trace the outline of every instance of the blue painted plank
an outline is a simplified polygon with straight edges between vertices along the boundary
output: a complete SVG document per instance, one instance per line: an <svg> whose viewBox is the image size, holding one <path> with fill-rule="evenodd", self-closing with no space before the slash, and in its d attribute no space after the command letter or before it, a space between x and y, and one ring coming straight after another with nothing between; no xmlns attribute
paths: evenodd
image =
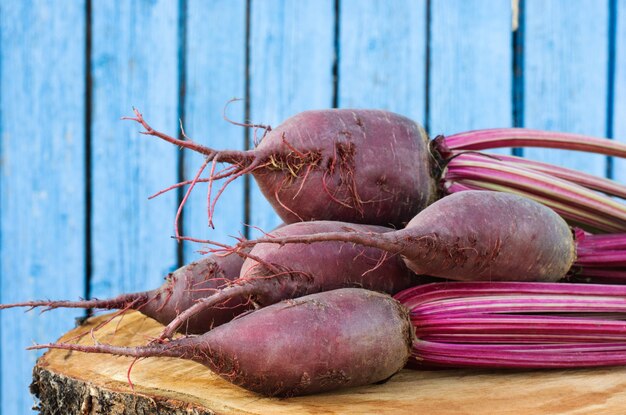
<svg viewBox="0 0 626 415"><path fill-rule="evenodd" d="M459 1L447 0L431 2L431 42L429 100L429 129L432 136L443 134L449 135L458 132L484 128L512 127L512 21L510 0L487 1L481 0Z"/></svg>
<svg viewBox="0 0 626 415"><path fill-rule="evenodd" d="M525 52L524 79L524 111L525 127L549 130L565 131L603 137L606 133L608 41L608 1L580 0L576 2L558 1L526 0L526 21L524 47ZM605 156L539 149L527 149L524 153L527 157L570 167L604 176L606 169L606 160Z"/></svg>
<svg viewBox="0 0 626 415"><path fill-rule="evenodd" d="M403 0L395 2L347 0L340 2L339 75L338 106L350 108L381 108L402 114L424 125L426 110L426 50L427 44L426 1Z"/></svg>
<svg viewBox="0 0 626 415"><path fill-rule="evenodd" d="M193 140L217 149L244 149L245 133L244 128L229 124L223 118L223 110L228 100L234 97L245 98L246 0L223 0L208 2L200 0L190 0L188 4L187 24L185 119L185 132ZM238 179L230 184L217 203L214 218L215 230L209 230L207 212L207 184L199 184L195 187L185 207L184 216L184 229L186 234L201 238L208 238L228 243L234 243L230 236L243 232L244 212L244 179ZM186 151L185 156L185 179L193 179L204 158ZM239 122L245 119L245 105L243 101L229 105L228 117ZM200 256L195 252L201 247L193 243L186 243L184 260L188 262ZM212 195L216 194L222 182L214 182ZM208 167L203 176L207 178L209 171Z"/></svg>
<svg viewBox="0 0 626 415"><path fill-rule="evenodd" d="M176 244L171 238L176 207L176 193L172 192L152 201L147 200L148 195L177 181L177 148L154 137L140 135L141 126L131 121L120 121L121 116L132 115L132 105L141 110L153 128L174 133L178 130L178 76L177 45L178 2L143 0L132 2L93 2L92 51L92 71L93 83L92 144L92 296L101 298L121 293L156 287L162 283L162 277L176 266Z"/></svg>
<svg viewBox="0 0 626 415"><path fill-rule="evenodd" d="M85 1L64 1L53 4L42 1L1 1L0 5L0 48L2 55L0 62L0 128L2 160L0 167L0 210L2 214L0 240L1 276L0 301L4 303L39 298L77 298L85 292L85 133L84 123L85 105ZM74 318L85 314L79 310L61 310L41 315L37 312L26 313L17 309L0 312L1 334L0 359L2 371L0 412L4 414L32 414L33 399L27 391L37 353L23 349L33 343L53 341L74 325Z"/></svg>
<svg viewBox="0 0 626 415"><path fill-rule="evenodd" d="M617 0L616 43L615 68L615 79L613 113L613 135L615 139L626 143L626 0ZM614 179L626 184L626 159L615 158L613 169Z"/></svg>
<svg viewBox="0 0 626 415"><path fill-rule="evenodd" d="M250 113L251 121L276 126L290 116L305 110L331 107L333 102L334 22L334 0L310 0L300 1L274 0L251 0L250 53ZM270 231L280 221L253 182L250 200L251 224ZM259 233L253 232L253 236Z"/></svg>

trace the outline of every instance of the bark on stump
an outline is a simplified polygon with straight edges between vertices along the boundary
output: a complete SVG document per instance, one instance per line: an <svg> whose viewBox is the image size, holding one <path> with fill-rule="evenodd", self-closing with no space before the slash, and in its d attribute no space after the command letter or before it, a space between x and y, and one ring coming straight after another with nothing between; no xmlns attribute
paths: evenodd
<svg viewBox="0 0 626 415"><path fill-rule="evenodd" d="M83 415L100 414L114 415L161 414L336 414L472 414L477 413L500 414L622 414L626 405L626 367L562 371L454 371L450 370L428 371L403 371L384 384L356 388L313 396L285 399L265 398L237 387L219 378L202 365L180 359L154 358L139 360L134 366L130 376L135 388L134 393L128 385L127 372L133 359L106 355L51 350L39 359L33 373L32 392L41 400L39 408L41 414ZM121 320L117 318L94 333L99 342L123 345L143 345L161 332L162 326L136 312L128 312ZM89 331L110 316L101 316L66 334L59 341L93 344ZM75 337L84 334L80 341Z"/></svg>

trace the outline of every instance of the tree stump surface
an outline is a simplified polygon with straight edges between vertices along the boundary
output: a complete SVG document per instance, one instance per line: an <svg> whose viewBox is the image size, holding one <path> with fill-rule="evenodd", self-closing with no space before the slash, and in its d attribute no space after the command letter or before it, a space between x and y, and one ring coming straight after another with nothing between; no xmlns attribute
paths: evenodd
<svg viewBox="0 0 626 415"><path fill-rule="evenodd" d="M127 373L133 359L108 355L50 350L39 359L33 373L32 392L40 399L39 410L41 414L122 415L149 414L201 415L210 414L423 414L436 415L479 414L626 414L626 367L577 370L489 371L454 370L422 371L404 370L385 383L311 396L282 399L261 397L224 381L200 364L173 358L151 358L139 360L134 365L130 376L135 392L128 386ZM122 319L118 317L94 333L99 342L123 345L142 345L160 333L163 326L137 312L128 312ZM59 342L77 342L76 335L85 334L78 342L93 345L90 330L109 316L100 316L65 334Z"/></svg>

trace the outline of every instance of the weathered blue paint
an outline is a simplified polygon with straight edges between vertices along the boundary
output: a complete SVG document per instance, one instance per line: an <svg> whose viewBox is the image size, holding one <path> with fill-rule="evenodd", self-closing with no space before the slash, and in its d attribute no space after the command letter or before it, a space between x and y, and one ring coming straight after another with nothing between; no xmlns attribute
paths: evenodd
<svg viewBox="0 0 626 415"><path fill-rule="evenodd" d="M603 137L606 133L608 45L608 1L582 0L571 3L536 0L526 0L526 21L524 45L525 54L524 71L525 94L524 116L525 127L579 133ZM606 157L594 156L561 151L550 151L542 149L526 149L524 153L527 157L567 166L603 176L606 171Z"/></svg>
<svg viewBox="0 0 626 415"><path fill-rule="evenodd" d="M617 0L617 13L615 39L615 72L614 77L615 83L613 97L613 114L612 118L613 124L613 138L622 142L626 142L626 0ZM626 184L626 160L615 158L613 161L613 178L618 181Z"/></svg>
<svg viewBox="0 0 626 415"><path fill-rule="evenodd" d="M2 162L0 166L0 210L2 214L0 235L1 263L0 301L4 303L36 298L77 298L84 293L85 281L85 130L84 126L85 102L85 5L83 1L64 1L53 4L42 1L2 1L0 5L0 129ZM16 309L0 312L1 333L0 359L2 371L0 413L5 414L30 414L33 400L28 391L32 370L38 353L23 350L34 342L49 342L74 326L74 317L84 315L82 311L68 310L41 315L37 312L24 314L23 310Z"/></svg>
<svg viewBox="0 0 626 415"><path fill-rule="evenodd" d="M91 144L92 210L91 214L92 260L91 294L95 297L102 298L121 293L157 287L166 273L176 267L176 243L171 239L176 203L176 193L172 192L151 201L146 200L149 195L177 181L177 148L155 137L140 135L141 127L132 121L121 121L119 117L131 115L133 105L139 109L154 128L173 133L178 130L177 107L178 86L177 37L178 8L176 2L165 0L156 1L145 0L136 2L93 2L92 51L93 90Z"/></svg>
<svg viewBox="0 0 626 415"><path fill-rule="evenodd" d="M225 122L222 115L225 105L232 97L245 98L245 53L246 31L246 0L224 0L207 2L202 0L189 0L187 12L187 41L185 66L187 70L185 90L185 131L191 139L218 149L244 149L245 129ZM198 184L189 198L184 213L184 227L186 234L196 237L213 239L228 243L234 243L230 236L243 231L244 215L244 179L238 179L232 182L220 198L215 211L214 230L208 229L207 204L207 184ZM203 157L185 150L185 178L192 180L203 161ZM232 103L228 108L228 116L236 121L244 121L245 101ZM198 257L197 250L202 247L194 243L185 243L185 262ZM214 182L212 195L218 191L222 182ZM209 165L203 176L208 178Z"/></svg>
<svg viewBox="0 0 626 415"><path fill-rule="evenodd" d="M431 21L429 87L429 129L432 136L440 134L448 135L459 132L475 129L512 126L512 21L510 0L487 1L477 0L458 2L450 1L435 1L431 3Z"/></svg>
<svg viewBox="0 0 626 415"><path fill-rule="evenodd" d="M253 122L276 126L288 117L304 110L332 107L333 97L334 28L334 0L310 0L300 1L274 0L251 0L250 51L250 117ZM258 189L253 181L250 198L251 224L258 226L264 230L272 230L280 221Z"/></svg>
<svg viewBox="0 0 626 415"><path fill-rule="evenodd" d="M379 108L401 113L424 125L426 110L426 57L427 35L426 2L422 0L416 1L409 0L388 2L367 0L345 0L340 2L339 41L339 65L338 106L346 108Z"/></svg>

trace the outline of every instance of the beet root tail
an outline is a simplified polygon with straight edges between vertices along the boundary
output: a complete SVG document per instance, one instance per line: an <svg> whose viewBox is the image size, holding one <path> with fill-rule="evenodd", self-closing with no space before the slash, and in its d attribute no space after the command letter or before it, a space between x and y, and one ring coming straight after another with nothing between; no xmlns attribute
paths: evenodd
<svg viewBox="0 0 626 415"><path fill-rule="evenodd" d="M71 351L75 351L89 353L98 353L139 358L152 357L182 357L185 355L183 347L177 347L177 340L166 344L152 344L145 346L130 347L124 346L118 346L106 344L88 345L65 343L57 343L39 344L28 347L27 350L52 349L59 349Z"/></svg>
<svg viewBox="0 0 626 415"><path fill-rule="evenodd" d="M402 239L402 233L391 232L385 233L373 233L359 232L346 228L345 232L328 232L305 235L294 235L277 237L268 234L268 236L254 240L239 241L237 247L242 248L248 248L263 243L281 244L280 245L297 243L302 244L306 244L324 242L339 242L350 243L379 249L394 254L401 252L407 246Z"/></svg>
<svg viewBox="0 0 626 415"><path fill-rule="evenodd" d="M45 311L58 308L107 309L115 309L136 308L146 303L149 297L147 292L125 294L115 297L107 299L99 299L72 301L64 300L55 301L49 300L41 300L21 302L6 304L0 304L0 310L5 309L21 307L27 307L31 309L39 307L45 307Z"/></svg>

